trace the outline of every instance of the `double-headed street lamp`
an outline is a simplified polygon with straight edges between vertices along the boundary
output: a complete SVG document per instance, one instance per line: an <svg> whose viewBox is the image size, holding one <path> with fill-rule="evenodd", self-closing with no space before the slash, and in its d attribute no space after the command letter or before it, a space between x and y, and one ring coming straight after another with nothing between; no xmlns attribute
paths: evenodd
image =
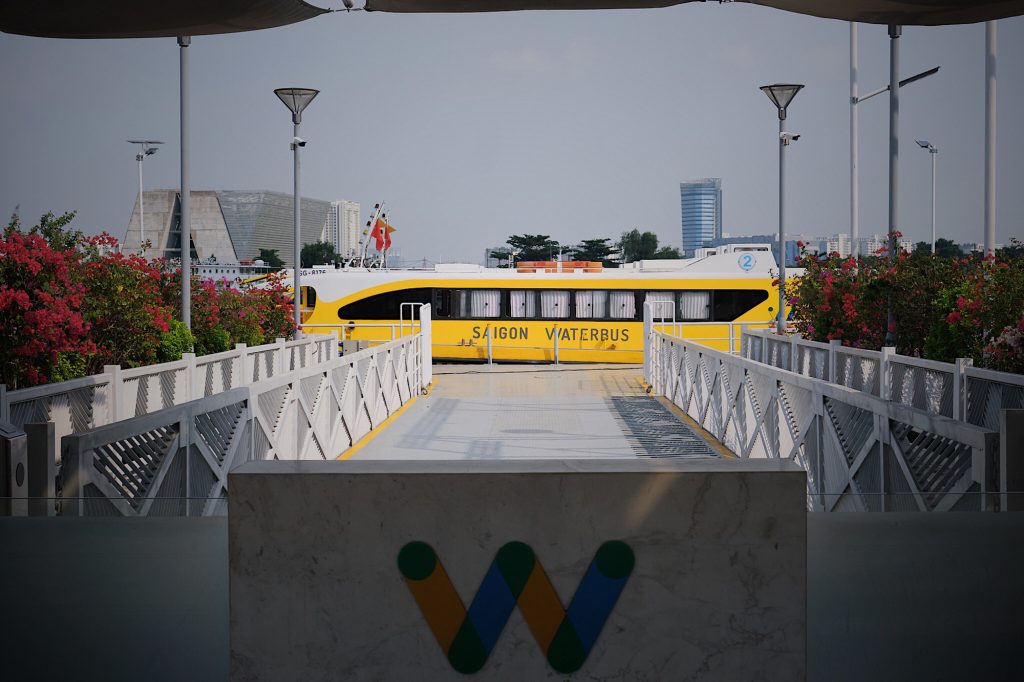
<svg viewBox="0 0 1024 682"><path fill-rule="evenodd" d="M773 84L759 88L770 98L777 108L779 121L779 258L779 301L777 330L780 334L784 332L786 323L785 263L786 257L785 253L784 172L785 149L793 141L799 139L799 135L787 133L785 129L786 113L788 106L796 95L805 86L801 84Z"/></svg>
<svg viewBox="0 0 1024 682"><path fill-rule="evenodd" d="M931 182L932 180L931 201L931 223L932 245L932 254L936 254L936 168L938 149L928 141L924 140L916 140L916 143L921 147L928 150L930 154L932 163Z"/></svg>
<svg viewBox="0 0 1024 682"><path fill-rule="evenodd" d="M294 211L293 215L294 225L293 233L294 243L293 255L294 259L293 280L295 333L297 338L300 334L301 322L300 258L301 254L300 227L301 214L300 199L300 164L299 149L307 144L299 137L301 117L303 111L319 93L319 90L304 88L280 88L273 91L291 111L294 126L292 139L290 147L294 155Z"/></svg>
<svg viewBox="0 0 1024 682"><path fill-rule="evenodd" d="M139 185L140 236L140 253L143 252L145 240L144 233L143 187L143 179L142 164L146 156L155 154L158 150L154 145L165 144L161 141L147 140L126 140L131 144L136 144L140 145L140 151L136 155L136 160L138 163Z"/></svg>

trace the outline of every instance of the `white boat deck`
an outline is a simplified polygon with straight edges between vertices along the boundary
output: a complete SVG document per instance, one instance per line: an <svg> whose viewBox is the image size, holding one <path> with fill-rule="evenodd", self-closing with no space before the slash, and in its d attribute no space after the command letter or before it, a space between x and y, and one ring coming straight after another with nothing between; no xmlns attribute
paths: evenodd
<svg viewBox="0 0 1024 682"><path fill-rule="evenodd" d="M495 459L663 457L723 456L723 447L688 424L681 412L645 393L640 365L603 365L435 365L432 390L409 405L381 430L376 431L344 454L342 459Z"/></svg>

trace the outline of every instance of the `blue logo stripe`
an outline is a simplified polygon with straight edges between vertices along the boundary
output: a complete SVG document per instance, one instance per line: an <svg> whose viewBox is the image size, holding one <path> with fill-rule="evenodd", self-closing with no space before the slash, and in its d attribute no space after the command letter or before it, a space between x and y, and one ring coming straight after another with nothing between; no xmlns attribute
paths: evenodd
<svg viewBox="0 0 1024 682"><path fill-rule="evenodd" d="M496 562L492 562L477 593L474 598L467 614L488 653L497 641L504 626L516 605L516 599L500 572Z"/></svg>

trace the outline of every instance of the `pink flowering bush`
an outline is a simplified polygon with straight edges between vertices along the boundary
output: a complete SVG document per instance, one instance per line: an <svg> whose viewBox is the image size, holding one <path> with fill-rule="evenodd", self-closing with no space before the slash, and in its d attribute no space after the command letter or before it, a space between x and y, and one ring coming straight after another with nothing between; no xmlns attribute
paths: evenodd
<svg viewBox="0 0 1024 682"><path fill-rule="evenodd" d="M800 265L806 269L804 277L786 283L796 330L807 338L819 341L840 340L846 345L877 350L885 343L888 300L892 300L897 353L946 361L961 357L972 357L976 365L1000 369L1018 367L1024 362L1018 336L1020 319L1024 318L1024 258L988 259L977 257L954 259L937 257L923 251L901 252L891 261L884 250L861 259L843 258L834 253L823 257L803 254Z"/></svg>
<svg viewBox="0 0 1024 682"><path fill-rule="evenodd" d="M69 363L66 357L77 355L89 356L96 350L89 336L89 326L82 314L85 287L72 276L78 260L77 253L52 249L37 230L28 234L21 233L19 221L15 218L10 223L0 239L0 381L13 389L47 382L74 363Z"/></svg>
<svg viewBox="0 0 1024 682"><path fill-rule="evenodd" d="M256 345L293 334L291 295L277 282L258 290L244 290L192 279L192 333L180 321L180 269L166 262L120 253L116 239L106 234L88 238L67 228L74 215L69 213L57 218L48 213L26 233L14 217L0 238L0 381L13 389L96 373L108 364L132 367L177 359L191 348L200 355L229 349L237 343Z"/></svg>

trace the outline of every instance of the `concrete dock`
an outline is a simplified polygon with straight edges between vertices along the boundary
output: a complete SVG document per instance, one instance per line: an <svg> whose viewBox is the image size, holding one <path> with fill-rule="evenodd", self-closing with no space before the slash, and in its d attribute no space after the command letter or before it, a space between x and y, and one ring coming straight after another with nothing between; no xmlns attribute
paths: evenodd
<svg viewBox="0 0 1024 682"><path fill-rule="evenodd" d="M641 365L587 365L571 366L495 365L437 365L431 391L408 406L392 423L346 452L343 458L360 460L477 459L545 459L647 457L721 457L725 450L672 405L648 395L642 382Z"/></svg>

